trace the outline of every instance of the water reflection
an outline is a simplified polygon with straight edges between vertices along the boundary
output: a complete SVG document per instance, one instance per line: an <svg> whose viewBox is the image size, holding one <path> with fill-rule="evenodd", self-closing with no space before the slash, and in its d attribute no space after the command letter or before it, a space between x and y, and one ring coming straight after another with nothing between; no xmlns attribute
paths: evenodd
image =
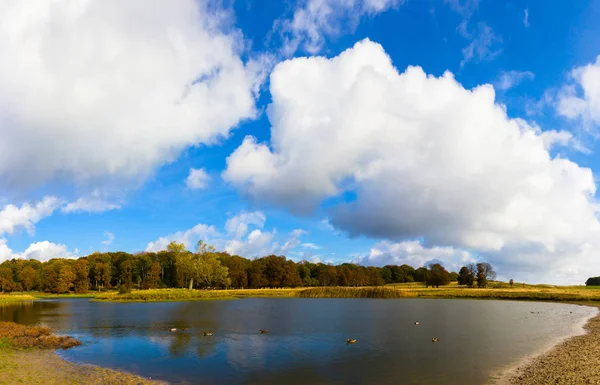
<svg viewBox="0 0 600 385"><path fill-rule="evenodd" d="M592 313L594 309L572 305L495 301L428 300L303 299L266 298L231 301L209 301L174 303L96 303L81 299L48 301L2 306L2 318L24 323L43 323L62 332L75 335L87 342L85 346L62 353L67 359L127 370L177 383L226 384L350 384L354 383L405 384L433 383L456 384L485 382L491 372L541 348L553 337L569 333L581 318ZM357 338L357 345L346 345L345 338ZM432 336L438 337L440 342L431 344ZM260 334L259 329L268 329L270 334ZM214 336L203 336L205 331L214 332ZM419 327L414 325L415 320L421 320Z"/></svg>

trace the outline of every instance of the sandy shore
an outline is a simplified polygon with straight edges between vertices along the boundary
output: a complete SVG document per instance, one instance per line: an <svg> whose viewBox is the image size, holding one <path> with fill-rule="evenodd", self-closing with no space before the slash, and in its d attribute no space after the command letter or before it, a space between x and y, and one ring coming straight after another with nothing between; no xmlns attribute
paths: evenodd
<svg viewBox="0 0 600 385"><path fill-rule="evenodd" d="M156 385L165 383L151 380L131 374L89 365L79 365L63 360L52 351L46 350L35 350L19 351L11 349L0 349L0 384L55 385L105 385Z"/></svg>
<svg viewBox="0 0 600 385"><path fill-rule="evenodd" d="M596 315L587 322L584 327L585 333L562 341L552 348L540 355L526 360L517 367L507 371L494 382L498 385L527 384L537 385L556 384L574 385L581 384L600 384L600 315Z"/></svg>

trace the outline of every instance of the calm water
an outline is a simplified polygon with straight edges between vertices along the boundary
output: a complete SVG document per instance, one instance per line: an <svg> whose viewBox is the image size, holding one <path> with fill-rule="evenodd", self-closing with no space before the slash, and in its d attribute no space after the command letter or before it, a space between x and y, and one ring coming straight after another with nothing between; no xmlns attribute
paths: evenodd
<svg viewBox="0 0 600 385"><path fill-rule="evenodd" d="M85 342L84 346L61 352L67 360L121 369L179 384L443 384L477 384L487 382L491 373L545 347L558 337L571 334L585 317L595 314L596 309L572 305L527 302L417 299L378 300L372 299L329 299L256 298L240 300L156 303L97 303L82 299L44 301L0 307L0 319L28 324L44 324L62 333L77 336ZM345 338L357 338L356 345L346 345ZM215 332L213 337L203 337L203 331ZM258 329L268 329L270 333L261 335ZM169 332L172 327L188 331ZM432 343L431 337L438 337L440 342Z"/></svg>

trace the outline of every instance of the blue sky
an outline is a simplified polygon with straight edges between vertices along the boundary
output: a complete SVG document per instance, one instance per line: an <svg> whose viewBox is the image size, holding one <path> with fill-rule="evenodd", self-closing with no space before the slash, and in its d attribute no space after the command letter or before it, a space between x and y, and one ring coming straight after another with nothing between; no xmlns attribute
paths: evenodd
<svg viewBox="0 0 600 385"><path fill-rule="evenodd" d="M277 2L242 0L221 2L183 0L171 2L117 2L5 4L1 6L0 55L7 59L0 63L0 211L0 259L74 257L97 251L156 251L173 239L192 247L199 238L250 258L270 253L284 254L292 258L336 263L351 261L375 265L410 263L419 266L435 258L453 270L470 261L486 260L495 265L501 278L576 284L600 268L597 173L600 168L596 138L600 124L599 2L490 1L304 0Z"/></svg>

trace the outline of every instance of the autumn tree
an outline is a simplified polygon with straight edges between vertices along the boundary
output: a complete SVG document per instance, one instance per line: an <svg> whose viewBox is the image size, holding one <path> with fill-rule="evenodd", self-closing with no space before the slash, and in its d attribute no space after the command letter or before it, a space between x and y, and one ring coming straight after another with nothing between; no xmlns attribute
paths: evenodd
<svg viewBox="0 0 600 385"><path fill-rule="evenodd" d="M57 284L53 292L60 293L68 293L74 285L74 282L76 278L76 275L72 268L66 263L62 263L57 266L59 266L58 275L58 279Z"/></svg>
<svg viewBox="0 0 600 385"><path fill-rule="evenodd" d="M31 291L35 286L38 279L38 273L32 266L26 266L19 272L18 277L22 284L25 291Z"/></svg>
<svg viewBox="0 0 600 385"><path fill-rule="evenodd" d="M84 293L88 291L89 287L89 270L88 261L85 259L79 259L73 266L73 270L75 274L75 279L73 283L74 285L74 291L77 293Z"/></svg>
<svg viewBox="0 0 600 385"><path fill-rule="evenodd" d="M11 292L15 290L16 285L14 281L12 268L6 267L0 267L0 292L4 292L7 291Z"/></svg>

